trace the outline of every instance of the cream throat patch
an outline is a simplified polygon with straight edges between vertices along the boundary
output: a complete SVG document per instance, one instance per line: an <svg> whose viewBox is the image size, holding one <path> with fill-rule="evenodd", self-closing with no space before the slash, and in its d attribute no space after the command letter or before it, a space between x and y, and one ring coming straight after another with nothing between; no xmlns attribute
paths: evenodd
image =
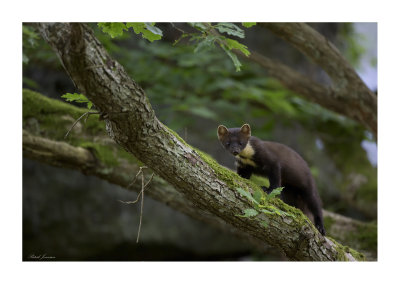
<svg viewBox="0 0 400 284"><path fill-rule="evenodd" d="M255 152L254 148L253 148L249 142L245 145L247 146L238 154L242 157L247 159L251 159L253 156Z"/></svg>
<svg viewBox="0 0 400 284"><path fill-rule="evenodd" d="M247 146L235 157L243 164L250 165L254 167L256 167L256 163L252 160L252 158L255 152L254 148L251 146L249 142L245 145Z"/></svg>

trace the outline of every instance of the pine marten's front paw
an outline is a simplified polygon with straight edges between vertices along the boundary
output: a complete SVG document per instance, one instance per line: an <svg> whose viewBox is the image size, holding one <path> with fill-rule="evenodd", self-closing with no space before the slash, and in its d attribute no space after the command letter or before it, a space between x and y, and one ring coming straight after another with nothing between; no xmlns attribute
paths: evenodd
<svg viewBox="0 0 400 284"><path fill-rule="evenodd" d="M273 190L265 186L261 186L262 190L268 194L270 194L272 191Z"/></svg>

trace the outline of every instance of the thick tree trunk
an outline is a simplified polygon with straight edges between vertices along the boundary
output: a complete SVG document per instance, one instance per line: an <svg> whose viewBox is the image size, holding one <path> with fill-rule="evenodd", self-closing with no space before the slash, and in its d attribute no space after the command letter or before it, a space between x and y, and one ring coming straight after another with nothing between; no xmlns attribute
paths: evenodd
<svg viewBox="0 0 400 284"><path fill-rule="evenodd" d="M313 225L301 214L293 211L281 201L275 199L270 203L283 211L295 212L293 216L261 213L252 218L243 218L236 216L252 205L235 190L235 186L251 192L259 190L255 185L220 166L214 161L192 148L165 126L159 122L143 90L127 75L122 66L111 58L86 25L78 24L47 23L38 25L39 30L45 40L51 45L58 55L69 75L80 91L86 95L102 113L102 117L106 119L107 129L111 137L125 149L139 159L161 177L167 181L195 207L207 214L212 214L217 221L228 223L253 238L271 245L282 251L289 259L298 260L361 260L362 258L357 252L350 250L320 235Z"/></svg>

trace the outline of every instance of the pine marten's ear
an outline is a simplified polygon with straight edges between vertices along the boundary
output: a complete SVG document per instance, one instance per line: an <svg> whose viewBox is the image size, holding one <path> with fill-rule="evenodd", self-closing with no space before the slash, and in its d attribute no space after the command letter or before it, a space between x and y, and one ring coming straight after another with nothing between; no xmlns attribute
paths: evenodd
<svg viewBox="0 0 400 284"><path fill-rule="evenodd" d="M245 124L241 127L240 132L250 137L251 135L251 129L249 124Z"/></svg>
<svg viewBox="0 0 400 284"><path fill-rule="evenodd" d="M220 141L224 136L228 134L228 129L223 125L219 125L217 131L218 137Z"/></svg>

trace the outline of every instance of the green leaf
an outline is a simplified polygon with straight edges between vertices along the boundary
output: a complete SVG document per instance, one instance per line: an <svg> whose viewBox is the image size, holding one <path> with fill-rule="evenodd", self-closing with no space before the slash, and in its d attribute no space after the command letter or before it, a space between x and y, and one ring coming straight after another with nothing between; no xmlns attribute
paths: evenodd
<svg viewBox="0 0 400 284"><path fill-rule="evenodd" d="M128 29L124 23L114 23L99 22L98 25L102 30L103 32L108 34L113 38L124 35L123 34L123 31Z"/></svg>
<svg viewBox="0 0 400 284"><path fill-rule="evenodd" d="M209 28L206 24L198 22L192 22L188 24L202 32L207 30Z"/></svg>
<svg viewBox="0 0 400 284"><path fill-rule="evenodd" d="M253 195L254 198L257 202L258 203L260 204L262 200L263 194L260 190L256 190Z"/></svg>
<svg viewBox="0 0 400 284"><path fill-rule="evenodd" d="M161 36L163 35L162 30L156 27L155 24L156 23L145 23L146 29L153 33L154 34Z"/></svg>
<svg viewBox="0 0 400 284"><path fill-rule="evenodd" d="M226 44L229 50L236 49L240 50L244 55L248 56L250 55L250 51L248 51L248 47L242 44L235 40L227 38L225 38Z"/></svg>
<svg viewBox="0 0 400 284"><path fill-rule="evenodd" d="M251 192L246 191L241 188L236 188L236 189L241 195L245 197L250 201L256 204L258 204L258 203L253 197L250 193Z"/></svg>
<svg viewBox="0 0 400 284"><path fill-rule="evenodd" d="M87 108L90 109L92 108L93 104L87 97L82 94L74 93L67 93L61 96L61 97L65 99L68 102L85 103L87 104Z"/></svg>
<svg viewBox="0 0 400 284"><path fill-rule="evenodd" d="M254 217L258 215L260 213L257 210L250 208L243 210L244 215L237 215L235 216L246 218Z"/></svg>
<svg viewBox="0 0 400 284"><path fill-rule="evenodd" d="M232 35L237 37L244 38L245 37L244 32L243 30L234 24L230 23L218 23L218 24L214 26L220 33L227 33L228 35Z"/></svg>
<svg viewBox="0 0 400 284"><path fill-rule="evenodd" d="M268 197L269 198L273 198L280 194L281 192L284 188L285 187L278 187L280 188L276 188L272 190L272 192L267 195Z"/></svg>
<svg viewBox="0 0 400 284"><path fill-rule="evenodd" d="M199 42L194 50L195 53L199 52L199 51L208 49L213 47L214 45L214 43L217 38L216 36L207 36Z"/></svg>
<svg viewBox="0 0 400 284"><path fill-rule="evenodd" d="M257 22L245 22L241 24L243 25L241 26L247 27L245 28L249 28L257 24L255 23Z"/></svg>
<svg viewBox="0 0 400 284"><path fill-rule="evenodd" d="M32 27L26 26L24 25L22 26L23 30L23 38L27 40L31 46L31 47L35 47L37 45L37 41L40 37L39 36Z"/></svg>
<svg viewBox="0 0 400 284"><path fill-rule="evenodd" d="M162 31L154 25L156 24L154 23L102 23L98 23L98 25L102 30L105 33L109 34L112 38L124 35L123 34L123 31L127 31L130 28L132 28L136 34L142 34L142 37L152 42L155 40L158 40L162 38Z"/></svg>
<svg viewBox="0 0 400 284"><path fill-rule="evenodd" d="M126 24L127 29L128 28L132 28L136 34L142 34L142 37L152 42L155 40L160 40L162 37L162 31L156 27L155 28L155 23L133 23L131 22Z"/></svg>
<svg viewBox="0 0 400 284"><path fill-rule="evenodd" d="M240 71L241 69L242 64L241 63L238 59L236 55L229 50L225 45L221 45L221 46L226 53L231 59L236 69L236 72Z"/></svg>

